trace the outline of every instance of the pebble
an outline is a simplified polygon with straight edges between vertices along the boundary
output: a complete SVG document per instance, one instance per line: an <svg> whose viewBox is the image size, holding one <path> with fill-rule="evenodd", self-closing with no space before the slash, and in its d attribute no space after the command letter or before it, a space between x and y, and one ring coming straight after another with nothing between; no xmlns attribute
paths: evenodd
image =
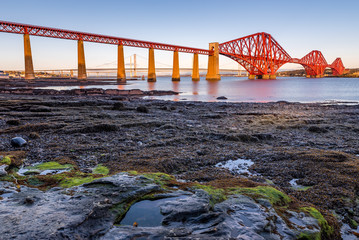
<svg viewBox="0 0 359 240"><path fill-rule="evenodd" d="M29 204L30 205L34 203L35 201L33 197L28 196L28 198L27 196L24 200L24 204Z"/></svg>
<svg viewBox="0 0 359 240"><path fill-rule="evenodd" d="M140 106L136 108L136 111L139 112L144 113L148 113L149 111L147 107L143 106Z"/></svg>
<svg viewBox="0 0 359 240"><path fill-rule="evenodd" d="M118 102L114 103L114 104L112 109L115 110L124 110L125 108L124 104L121 102Z"/></svg>
<svg viewBox="0 0 359 240"><path fill-rule="evenodd" d="M217 100L227 100L228 98L224 96L221 96L217 97Z"/></svg>
<svg viewBox="0 0 359 240"><path fill-rule="evenodd" d="M21 137L14 137L16 138L12 138L11 141L11 145L14 147L21 147L27 144L26 140Z"/></svg>

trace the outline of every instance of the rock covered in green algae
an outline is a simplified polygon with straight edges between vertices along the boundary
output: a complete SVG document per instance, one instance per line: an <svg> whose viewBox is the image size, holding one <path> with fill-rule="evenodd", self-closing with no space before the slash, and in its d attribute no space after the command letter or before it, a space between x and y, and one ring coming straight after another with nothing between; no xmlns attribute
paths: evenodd
<svg viewBox="0 0 359 240"><path fill-rule="evenodd" d="M92 171L93 174L95 174L108 175L109 173L109 169L101 164L97 165Z"/></svg>
<svg viewBox="0 0 359 240"><path fill-rule="evenodd" d="M169 191L169 183L177 182L173 176L162 173L139 173L134 171L130 172L131 176L124 174L119 174L109 177L101 178L101 175L108 174L109 170L104 165L99 165L93 169L93 173L83 173L77 170L70 164L61 164L57 162L46 162L26 168L28 172L38 171L34 174L41 174L45 171L71 170L69 172L44 176L20 176L13 172L11 180L25 182L28 186L24 186L19 189L15 186L4 186L0 191L3 199L0 203L0 210L8 207L12 209L9 214L20 214L24 221L19 223L26 227L16 226L18 231L27 231L26 226L33 216L23 206L30 207L38 213L38 221L53 222L58 214L72 218L71 215L87 219L89 214L94 216L100 223L90 218L89 222L80 228L77 225L76 220L71 219L70 224L62 224L61 231L51 230L56 238L63 236L70 238L76 235L85 238L97 238L112 239L114 234L121 234L127 227L111 227L114 223L118 223L133 203L142 199L152 199L157 198L152 194L162 191ZM300 215L285 209L292 200L285 194L275 188L268 186L220 188L209 185L190 184L187 198L169 202L160 206L161 211L164 216L163 225L153 229L146 229L146 234L153 238L157 236L168 237L179 234L191 238L205 237L209 239L215 236L220 236L225 238L246 237L252 239L259 239L263 236L267 239L285 238L290 239L298 237L320 236L322 232L329 232L330 226L315 208L303 208ZM63 191L59 188L53 188L45 192L28 187L33 186L48 190L50 185L46 181L52 183L51 187L58 186L69 189ZM30 226L30 234L40 235L46 231ZM103 228L93 234L88 232L93 223ZM123 235L128 237L138 236L138 232L134 230ZM287 216L278 213L278 207L284 208ZM185 194L180 191L172 189L172 195ZM58 199L64 199L56 206ZM43 217L45 211L50 213ZM77 213L78 209L84 213ZM183 232L179 229L188 229ZM3 156L3 161L8 162ZM13 188L21 191L13 191ZM234 226L228 229L228 225ZM110 232L103 236L106 231ZM241 215L240 211L246 213ZM10 223L5 221L5 225ZM241 223L236 225L232 223Z"/></svg>
<svg viewBox="0 0 359 240"><path fill-rule="evenodd" d="M0 156L0 177L6 176L7 174L7 169L8 169L12 162L11 160L11 156L7 156L9 155L5 156Z"/></svg>
<svg viewBox="0 0 359 240"><path fill-rule="evenodd" d="M11 157L9 156L2 156L0 159L0 164L10 165L11 163Z"/></svg>
<svg viewBox="0 0 359 240"><path fill-rule="evenodd" d="M215 204L213 210L210 205L210 197L207 192L198 189L196 193L179 200L173 200L166 202L160 206L162 214L165 215L161 226L153 227L148 227L114 226L102 239L131 239L135 237L144 237L147 239L159 239L175 237L183 237L187 239L262 239L296 239L300 236L320 236L321 229L316 219L304 213L288 212L289 216L290 227L284 219L278 215L268 200L262 200L260 204L248 196L240 195L233 195L223 202Z"/></svg>
<svg viewBox="0 0 359 240"><path fill-rule="evenodd" d="M144 228L140 226L136 228L129 226L114 226L124 215L131 205L137 201L154 198L156 193L164 191L166 183L173 180L173 176L157 173L149 173L142 175L130 175L122 173L111 176L92 180L80 186L71 187L66 189L56 187L44 192L30 187L22 186L19 190L13 183L0 182L0 192L9 192L0 202L0 212L2 212L2 223L0 227L0 233L3 239L29 239L33 238L42 239L71 239L78 237L85 239L129 239L135 237L145 237L149 239L179 237L209 239L247 238L252 239L295 239L300 236L315 236L321 233L321 222L306 209L299 213L284 210L289 217L285 219L277 213L278 199L284 198L281 204L288 203L278 190L264 189L253 189L261 194L259 199L250 197L252 192L247 189L242 191L249 196L242 195L238 192L212 203L210 193L200 189L185 192L181 190L172 190L168 196L179 196L185 194L187 198L165 201L159 206L164 217L162 226ZM46 228L43 227L43 222L47 223ZM13 218L19 219L14 223ZM166 197L163 194L157 197Z"/></svg>
<svg viewBox="0 0 359 240"><path fill-rule="evenodd" d="M71 170L73 169L73 165L69 164L61 164L57 162L51 161L53 162L46 162L23 168L19 168L18 174L23 175L36 175L41 174L39 175L55 174L60 173Z"/></svg>

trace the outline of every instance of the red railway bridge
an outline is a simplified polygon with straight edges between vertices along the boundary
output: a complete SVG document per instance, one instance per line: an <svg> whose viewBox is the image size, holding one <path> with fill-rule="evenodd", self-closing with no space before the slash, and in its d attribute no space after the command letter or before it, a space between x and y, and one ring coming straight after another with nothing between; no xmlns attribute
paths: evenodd
<svg viewBox="0 0 359 240"><path fill-rule="evenodd" d="M333 63L329 65L321 52L316 50L312 51L300 59L291 57L270 34L262 32L243 37L220 44L216 42L209 44L209 50L145 41L103 35L53 28L24 24L2 21L0 21L0 32L23 34L24 38L25 74L25 79L30 80L35 79L30 42L30 35L55 38L74 40L78 41L78 71L77 75L78 79L83 80L87 79L85 60L84 45L84 41L108 44L113 44L118 46L118 56L117 77L118 81L126 82L124 54L123 46L149 48L148 77L148 81L156 81L155 62L154 57L154 49L170 51L173 51L173 64L172 81L180 81L179 63L178 52L190 53L194 54L192 74L192 80L199 80L199 75L198 54L208 55L208 66L206 80L219 80L221 77L219 71L219 54L226 56L237 62L248 71L250 79L260 78L261 79L276 79L276 73L281 66L287 63L295 63L300 64L304 67L307 77L323 77L325 68L331 68L333 75L340 75L344 73L345 68L340 58L337 58Z"/></svg>

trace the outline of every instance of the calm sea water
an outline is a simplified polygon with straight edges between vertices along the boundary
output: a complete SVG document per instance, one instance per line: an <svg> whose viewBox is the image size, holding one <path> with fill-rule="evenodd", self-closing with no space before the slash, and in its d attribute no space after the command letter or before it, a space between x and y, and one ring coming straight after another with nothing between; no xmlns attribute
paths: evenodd
<svg viewBox="0 0 359 240"><path fill-rule="evenodd" d="M189 77L182 77L180 82L172 82L171 77L158 77L156 82L148 82L145 80L128 81L126 85L117 85L114 80L114 85L98 86L87 86L83 88L89 88L98 87L106 89L112 88L121 89L161 90L172 90L181 93L176 96L171 96L149 97L152 98L179 101L224 101L215 99L220 96L224 96L229 99L225 101L238 102L263 102L278 101L282 100L296 102L313 102L336 101L342 101L359 102L359 78L321 78L315 79L295 77L285 78L278 78L275 80L249 80L245 77L224 77L219 81L208 81L203 78L199 81L195 82ZM55 89L69 89L68 87L64 88L60 87L48 87Z"/></svg>

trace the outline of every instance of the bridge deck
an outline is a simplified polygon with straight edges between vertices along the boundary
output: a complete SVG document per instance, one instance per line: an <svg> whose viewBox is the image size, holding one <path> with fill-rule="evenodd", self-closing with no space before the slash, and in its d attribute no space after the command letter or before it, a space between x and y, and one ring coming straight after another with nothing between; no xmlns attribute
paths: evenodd
<svg viewBox="0 0 359 240"><path fill-rule="evenodd" d="M4 32L22 34L26 34L38 36L56 38L72 40L81 40L91 42L110 44L119 45L121 44L125 46L145 48L151 48L160 50L175 51L189 53L196 53L206 55L210 55L214 52L203 49L180 46L147 41L138 40L118 37L95 34L61 29L38 26L25 24L2 21L0 21L0 32Z"/></svg>

